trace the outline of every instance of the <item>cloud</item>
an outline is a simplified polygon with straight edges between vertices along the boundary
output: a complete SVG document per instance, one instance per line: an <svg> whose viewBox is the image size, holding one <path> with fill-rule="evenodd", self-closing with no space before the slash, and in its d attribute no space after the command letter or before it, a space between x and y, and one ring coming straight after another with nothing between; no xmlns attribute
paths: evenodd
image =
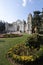
<svg viewBox="0 0 43 65"><path fill-rule="evenodd" d="M25 7L29 1L31 4L32 0L21 0L23 1L22 6Z"/></svg>
<svg viewBox="0 0 43 65"><path fill-rule="evenodd" d="M22 6L25 7L27 3L27 0L23 0Z"/></svg>

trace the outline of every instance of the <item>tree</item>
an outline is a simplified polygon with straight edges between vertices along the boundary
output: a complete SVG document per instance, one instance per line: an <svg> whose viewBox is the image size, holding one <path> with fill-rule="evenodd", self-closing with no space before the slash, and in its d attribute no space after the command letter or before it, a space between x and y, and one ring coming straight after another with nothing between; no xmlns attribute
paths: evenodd
<svg viewBox="0 0 43 65"><path fill-rule="evenodd" d="M40 14L39 16L40 12L41 11L34 11L33 22L32 21L33 32L35 32L35 28L37 33L39 30L39 28L41 24L40 19Z"/></svg>
<svg viewBox="0 0 43 65"><path fill-rule="evenodd" d="M1 21L0 22L0 33L6 32L5 31L5 23Z"/></svg>

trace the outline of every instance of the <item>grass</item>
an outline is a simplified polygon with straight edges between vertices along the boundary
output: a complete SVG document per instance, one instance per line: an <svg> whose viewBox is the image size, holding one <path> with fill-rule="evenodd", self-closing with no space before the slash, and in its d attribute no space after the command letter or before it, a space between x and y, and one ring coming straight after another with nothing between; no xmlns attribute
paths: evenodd
<svg viewBox="0 0 43 65"><path fill-rule="evenodd" d="M10 38L0 38L0 65L13 65L7 60L6 55L6 54L10 48L14 46L16 44L25 43L26 40L29 35L28 34L24 34L22 37Z"/></svg>

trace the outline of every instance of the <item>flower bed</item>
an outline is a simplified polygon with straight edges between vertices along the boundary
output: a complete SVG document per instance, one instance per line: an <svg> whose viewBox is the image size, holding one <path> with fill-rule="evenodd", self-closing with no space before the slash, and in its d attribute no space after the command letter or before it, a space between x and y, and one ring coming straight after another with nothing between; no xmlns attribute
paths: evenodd
<svg viewBox="0 0 43 65"><path fill-rule="evenodd" d="M14 47L9 49L8 54L7 53L8 58L10 58L19 63L25 64L24 63L27 65L26 63L31 63L36 62L34 61L41 62L36 60L39 60L41 56L43 59L43 45L39 44L40 40L39 42L36 34L35 36L33 36L29 37L25 43L26 44L18 44L14 46Z"/></svg>
<svg viewBox="0 0 43 65"><path fill-rule="evenodd" d="M2 34L1 33L0 38L9 38L20 37L23 35L21 34Z"/></svg>
<svg viewBox="0 0 43 65"><path fill-rule="evenodd" d="M37 51L37 49L34 49L32 46L33 50L30 49L29 47L27 48L27 46L25 44L16 45L13 48L10 48L10 50L8 51L8 54L7 54L9 58L12 58L15 61L20 63L34 62L36 59L39 59L43 55L43 52L42 51L43 51L43 48L41 48ZM27 50L26 52L25 50ZM18 49L20 49L18 50ZM24 49L26 49L24 50ZM21 48L22 48L22 49ZM21 50L20 50L21 49Z"/></svg>

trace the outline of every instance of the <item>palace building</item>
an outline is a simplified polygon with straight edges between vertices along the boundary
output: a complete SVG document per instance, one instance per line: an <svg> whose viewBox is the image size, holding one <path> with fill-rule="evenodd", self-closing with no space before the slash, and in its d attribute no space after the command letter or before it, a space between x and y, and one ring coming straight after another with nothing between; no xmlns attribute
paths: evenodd
<svg viewBox="0 0 43 65"><path fill-rule="evenodd" d="M25 32L31 34L29 33L33 33L31 32L32 30L32 22L31 24L32 20L32 14L29 14L27 20L27 24L26 21L22 20L24 21L18 20L17 21L12 23L12 24L6 22L5 25L5 31L8 32Z"/></svg>
<svg viewBox="0 0 43 65"><path fill-rule="evenodd" d="M27 23L25 20L21 21L22 20L17 20L17 21L12 23L12 24L6 22L5 25L5 31L8 32L25 32L30 34L33 33L43 33L43 10L42 8L42 12L38 11L34 11L34 13L33 17L31 13L30 13L27 18Z"/></svg>

